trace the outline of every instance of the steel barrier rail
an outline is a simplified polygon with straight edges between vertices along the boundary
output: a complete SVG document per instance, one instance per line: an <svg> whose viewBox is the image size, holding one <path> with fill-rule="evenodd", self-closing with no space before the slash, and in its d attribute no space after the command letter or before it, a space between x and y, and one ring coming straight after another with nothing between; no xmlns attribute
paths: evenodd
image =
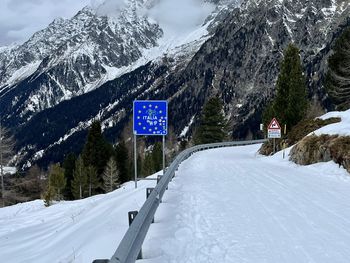
<svg viewBox="0 0 350 263"><path fill-rule="evenodd" d="M96 260L93 262L126 263L134 263L137 259L142 247L143 242L155 215L157 209L167 188L169 183L175 175L175 173L181 163L192 155L193 153L209 149L224 147L239 146L263 143L268 140L264 139L262 140L240 141L227 142L198 145L187 149L180 153L170 165L143 205L122 239L116 251L110 260Z"/></svg>

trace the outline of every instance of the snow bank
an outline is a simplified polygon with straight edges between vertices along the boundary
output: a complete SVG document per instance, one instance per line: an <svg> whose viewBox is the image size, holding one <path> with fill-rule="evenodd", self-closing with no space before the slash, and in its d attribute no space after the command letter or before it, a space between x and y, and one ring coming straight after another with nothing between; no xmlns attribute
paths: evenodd
<svg viewBox="0 0 350 263"><path fill-rule="evenodd" d="M88 263L98 258L110 258L128 228L127 212L133 210L139 210L145 201L146 194L145 187L155 187L156 181L140 181L138 189L135 190L133 182L128 183L119 189L111 193L75 201L65 201L46 208L42 200L37 200L0 209L0 262L26 263L30 262L43 263Z"/></svg>
<svg viewBox="0 0 350 263"><path fill-rule="evenodd" d="M4 173L7 174L7 173L11 174L15 174L17 170L16 169L15 167L4 167Z"/></svg>
<svg viewBox="0 0 350 263"><path fill-rule="evenodd" d="M337 117L341 118L341 122L328 125L323 127L319 129L313 133L311 134L319 135L324 134L335 135L337 134L343 136L350 136L350 108L349 110L341 112L338 111L330 112L320 117L320 119L326 120L327 119Z"/></svg>

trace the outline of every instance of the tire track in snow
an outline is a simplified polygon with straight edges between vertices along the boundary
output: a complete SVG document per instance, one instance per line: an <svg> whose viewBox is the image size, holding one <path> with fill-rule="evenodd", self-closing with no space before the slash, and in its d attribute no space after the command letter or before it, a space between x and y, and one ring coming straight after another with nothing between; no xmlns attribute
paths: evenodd
<svg viewBox="0 0 350 263"><path fill-rule="evenodd" d="M142 260L146 263L163 262L175 263L206 262L246 262L250 263L261 262L285 262L289 263L316 262L346 262L350 255L348 248L350 241L349 225L350 211L350 194L343 194L344 190L350 190L350 183L331 181L327 177L317 175L315 171L291 165L287 162L275 163L268 158L255 157L256 146L205 151L194 155L182 164L170 188L175 185L176 189L171 192L172 199L161 205L157 214L165 215L169 221L161 223L173 225L166 228L156 224L151 226L151 238L147 237L145 254L158 244L162 244L162 250L157 257ZM331 202L339 202L336 206ZM163 237L157 240L157 235ZM323 183L317 184L320 179Z"/></svg>

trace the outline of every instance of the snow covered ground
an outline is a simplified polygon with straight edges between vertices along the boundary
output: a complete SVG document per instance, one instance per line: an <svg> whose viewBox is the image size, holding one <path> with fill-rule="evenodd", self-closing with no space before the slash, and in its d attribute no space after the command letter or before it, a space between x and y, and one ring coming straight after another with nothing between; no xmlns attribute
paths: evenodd
<svg viewBox="0 0 350 263"><path fill-rule="evenodd" d="M307 166L300 166L281 158L283 153L278 153L271 157L264 157L256 154L260 145L209 150L197 153L181 164L176 176L169 186L155 216L155 223L151 225L143 247L144 259L140 263L219 263L242 262L250 263L263 262L270 263L337 262L349 262L350 254L350 178L348 173L333 162L323 163ZM115 192L78 201L58 203L48 208L44 207L43 201L39 200L0 209L0 262L15 263L89 263L98 258L110 258L113 254L128 227L127 212L133 210L139 210L145 201L145 188L155 186L155 181L141 181L136 191L132 182L126 184ZM332 124L320 129L316 133L346 134L350 127L350 111L325 114L322 118L337 116L342 118L342 123Z"/></svg>
<svg viewBox="0 0 350 263"><path fill-rule="evenodd" d="M155 222L151 227L144 244L143 254L146 259L142 262L152 263L247 262L299 262L349 262L350 252L350 179L346 171L332 162L302 167L282 159L280 152L273 157L263 157L256 154L259 146L252 146L210 150L198 153L183 163L165 195L156 215Z"/></svg>
<svg viewBox="0 0 350 263"><path fill-rule="evenodd" d="M16 173L16 168L14 167L4 167L4 173L7 174L7 173L14 174Z"/></svg>
<svg viewBox="0 0 350 263"><path fill-rule="evenodd" d="M146 187L155 187L156 181L143 181L139 183L139 188L135 190L133 182L127 183L121 188L109 194L97 196L77 201L58 203L48 208L44 207L43 201L39 200L0 209L0 262L14 263L89 263L98 258L110 258L115 251L117 246L128 228L128 220L127 215L128 211L141 209L146 197Z"/></svg>
<svg viewBox="0 0 350 263"><path fill-rule="evenodd" d="M334 117L338 117L341 118L341 122L328 125L319 129L314 133L317 135L325 134L336 135L336 134L344 136L350 136L350 108L349 110L340 112L338 111L330 112L320 117L323 120Z"/></svg>
<svg viewBox="0 0 350 263"><path fill-rule="evenodd" d="M264 157L257 155L258 145L204 151L196 154L183 163L165 195L144 243L143 251L145 259L140 261L145 263L262 262L348 262L350 255L350 180L346 171L332 162L302 167L282 159L281 152L272 157ZM133 182L114 192L78 201L58 203L49 208L45 208L41 200L0 209L0 262L17 263L26 262L49 263L86 263L98 258L110 258L128 227L127 212L131 210L139 210L145 199L145 188L154 186L154 181L139 182L140 188L135 191Z"/></svg>

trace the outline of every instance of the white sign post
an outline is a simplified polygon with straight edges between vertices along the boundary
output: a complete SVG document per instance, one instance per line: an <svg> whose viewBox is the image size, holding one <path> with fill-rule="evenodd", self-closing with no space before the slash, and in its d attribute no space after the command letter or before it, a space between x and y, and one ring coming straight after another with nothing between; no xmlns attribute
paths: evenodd
<svg viewBox="0 0 350 263"><path fill-rule="evenodd" d="M268 127L268 138L272 138L273 140L273 151L275 154L275 148L276 150L275 143L275 139L277 138L281 138L281 128L276 118L273 118Z"/></svg>

